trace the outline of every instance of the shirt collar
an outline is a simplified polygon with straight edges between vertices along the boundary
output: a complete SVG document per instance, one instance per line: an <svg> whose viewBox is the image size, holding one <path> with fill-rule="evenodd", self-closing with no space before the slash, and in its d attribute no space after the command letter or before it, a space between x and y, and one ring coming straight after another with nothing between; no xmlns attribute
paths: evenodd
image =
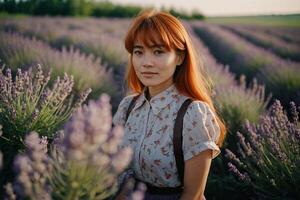
<svg viewBox="0 0 300 200"><path fill-rule="evenodd" d="M170 87L161 92L150 99L150 102L146 99L145 92L147 88L145 87L143 91L137 100L135 105L133 109L134 110L138 108L143 105L145 101L148 101L150 104L153 110L154 115L158 115L160 111L169 105L172 101L180 99L179 98L179 93L174 84L173 83Z"/></svg>

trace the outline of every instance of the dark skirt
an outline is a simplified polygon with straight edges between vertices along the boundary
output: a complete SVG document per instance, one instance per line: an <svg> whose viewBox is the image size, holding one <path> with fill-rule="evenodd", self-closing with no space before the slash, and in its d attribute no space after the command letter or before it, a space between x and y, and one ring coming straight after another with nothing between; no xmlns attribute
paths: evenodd
<svg viewBox="0 0 300 200"><path fill-rule="evenodd" d="M139 184L142 183L146 186L146 190L144 194L144 200L179 200L181 196L182 192L182 188L162 188L156 187L147 183L141 181L137 179L135 179L135 184L134 188L137 189Z"/></svg>
<svg viewBox="0 0 300 200"><path fill-rule="evenodd" d="M124 178L120 187L121 188L123 188L124 186L126 193L126 198L124 199L131 199L131 195L135 192L138 191L142 191L138 188L142 185L139 184L142 184L145 188L143 189L144 193L144 197L143 200L179 200L181 196L182 192L182 190L178 191L176 188L176 192L172 191L168 193L161 194L161 192L157 193L158 192L153 193L153 189L152 192L148 190L149 185L146 183L141 181L137 179L134 176L130 175L129 175Z"/></svg>
<svg viewBox="0 0 300 200"><path fill-rule="evenodd" d="M170 194L166 195L156 194L151 194L146 192L144 196L144 200L179 200L181 195L180 193L178 194Z"/></svg>

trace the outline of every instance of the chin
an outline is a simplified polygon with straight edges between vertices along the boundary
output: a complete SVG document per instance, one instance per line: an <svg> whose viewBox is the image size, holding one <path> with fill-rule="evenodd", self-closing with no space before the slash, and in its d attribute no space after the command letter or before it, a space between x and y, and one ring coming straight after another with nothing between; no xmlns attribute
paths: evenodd
<svg viewBox="0 0 300 200"><path fill-rule="evenodd" d="M149 87L154 86L158 85L158 83L154 83L149 81L146 81L142 82L144 86L148 87L151 86Z"/></svg>
<svg viewBox="0 0 300 200"><path fill-rule="evenodd" d="M156 84L155 82L157 82L150 79L139 78L139 79L143 85L149 87L147 86L152 86Z"/></svg>

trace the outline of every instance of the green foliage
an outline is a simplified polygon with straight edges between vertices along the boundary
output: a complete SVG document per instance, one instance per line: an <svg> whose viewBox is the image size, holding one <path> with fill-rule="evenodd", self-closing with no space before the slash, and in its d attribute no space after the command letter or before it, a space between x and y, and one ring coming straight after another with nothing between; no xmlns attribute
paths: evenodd
<svg viewBox="0 0 300 200"><path fill-rule="evenodd" d="M142 9L141 7L135 6L127 6L115 5L109 2L100 2L94 5L96 6L94 7L91 15L93 16L100 17L133 17L137 15Z"/></svg>
<svg viewBox="0 0 300 200"><path fill-rule="evenodd" d="M111 195L116 191L116 181L113 185L110 190L106 187L104 187L104 184L112 181L113 179L107 168L91 165L93 164L85 163L83 164L77 161L67 160L64 156L62 152L54 149L51 153L52 155L51 159L51 163L53 168L52 173L49 175L48 180L54 192L52 194L54 199L67 199L71 200L76 199L88 199L93 200L106 198Z"/></svg>
<svg viewBox="0 0 300 200"><path fill-rule="evenodd" d="M179 12L172 8L169 10L165 10L171 13L173 15L182 19L186 19L188 20L192 19L199 20L203 20L205 18L204 15L195 10L191 13L193 14L188 14L188 13L181 11L183 12Z"/></svg>
<svg viewBox="0 0 300 200"><path fill-rule="evenodd" d="M91 2L86 0L67 0L63 1L59 0L36 0L20 1L11 0L7 1L1 1L0 4L0 11L5 11L9 13L26 13L36 15L70 15L74 16L79 15L89 15L92 7Z"/></svg>
<svg viewBox="0 0 300 200"><path fill-rule="evenodd" d="M271 97L271 94L266 98L264 86L257 83L256 79L253 80L250 87L246 88L245 76L241 76L239 82L239 87L235 86L228 86L224 87L220 86L216 87L216 91L218 95L216 97L216 104L218 108L226 123L229 132L226 139L224 146L228 148L234 148L238 139L235 133L239 130L243 130L243 124L247 120L253 123L258 122L260 115L264 112L269 101Z"/></svg>
<svg viewBox="0 0 300 200"><path fill-rule="evenodd" d="M54 16L58 15L65 16L84 16L107 17L119 17L124 18L133 17L137 15L143 8L139 6L129 5L120 5L114 4L108 1L81 0L30 0L24 1L10 0L5 1L0 1L0 12L15 13L25 13L35 15L49 15ZM179 12L172 8L167 10L172 14L183 19L204 19L203 15L197 11L194 11L190 14L183 12Z"/></svg>

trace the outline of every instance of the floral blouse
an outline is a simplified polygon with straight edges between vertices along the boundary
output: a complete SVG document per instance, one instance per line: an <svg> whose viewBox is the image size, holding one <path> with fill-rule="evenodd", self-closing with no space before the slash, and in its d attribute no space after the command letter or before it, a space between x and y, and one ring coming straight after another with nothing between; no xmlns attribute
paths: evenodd
<svg viewBox="0 0 300 200"><path fill-rule="evenodd" d="M131 112L125 125L125 132L121 147L130 146L133 150L132 164L130 166L136 178L137 178L158 187L175 187L180 185L175 159L173 145L173 129L178 110L182 104L188 97L181 95L174 85L173 85L162 92L153 97L148 102L144 91L137 100ZM184 161L191 159L194 156L207 149L213 149L212 158L214 158L221 152L216 143L220 133L220 129L215 119L215 117L208 104L202 101L193 101L189 106L185 114L183 121L183 130L182 134L183 138L183 147ZM113 118L113 125L124 125L127 110L131 101L135 95L131 95L124 98L119 105L118 109Z"/></svg>

